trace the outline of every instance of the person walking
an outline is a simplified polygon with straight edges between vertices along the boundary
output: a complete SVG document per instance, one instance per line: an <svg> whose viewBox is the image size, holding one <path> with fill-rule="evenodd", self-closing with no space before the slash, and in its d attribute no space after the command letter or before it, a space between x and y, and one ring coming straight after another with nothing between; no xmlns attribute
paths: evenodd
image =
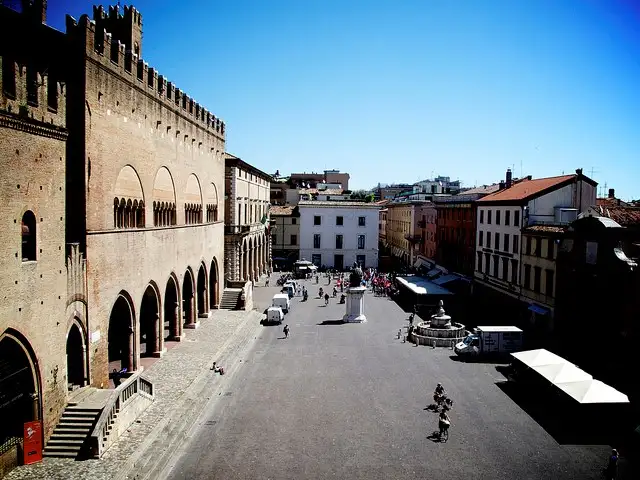
<svg viewBox="0 0 640 480"><path fill-rule="evenodd" d="M617 477L618 469L618 465L619 455L617 450L613 449L608 461L608 464L605 470L605 480L615 480Z"/></svg>
<svg viewBox="0 0 640 480"><path fill-rule="evenodd" d="M283 330L284 336L285 334L285 339L288 338L289 334L289 328L288 324L286 325L285 326Z"/></svg>
<svg viewBox="0 0 640 480"><path fill-rule="evenodd" d="M329 294L327 293L326 292L324 296L325 302L325 306L328 305L329 301Z"/></svg>

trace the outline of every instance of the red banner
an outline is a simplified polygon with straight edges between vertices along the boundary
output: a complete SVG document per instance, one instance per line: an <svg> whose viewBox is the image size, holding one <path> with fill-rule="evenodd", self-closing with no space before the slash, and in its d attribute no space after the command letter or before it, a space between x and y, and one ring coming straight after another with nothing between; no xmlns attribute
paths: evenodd
<svg viewBox="0 0 640 480"><path fill-rule="evenodd" d="M40 462L42 459L42 426L40 421L33 421L24 423L24 441L23 445L24 457L24 465Z"/></svg>

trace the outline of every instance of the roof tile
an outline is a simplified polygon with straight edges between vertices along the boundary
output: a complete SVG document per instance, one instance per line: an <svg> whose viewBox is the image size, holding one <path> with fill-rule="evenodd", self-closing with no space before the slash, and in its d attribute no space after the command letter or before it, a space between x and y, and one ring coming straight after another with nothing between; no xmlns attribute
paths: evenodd
<svg viewBox="0 0 640 480"><path fill-rule="evenodd" d="M526 200L547 189L559 185L564 182L568 181L577 177L575 174L528 180L524 180L513 185L509 188L504 189L478 200L478 203L502 202L507 201L521 201Z"/></svg>

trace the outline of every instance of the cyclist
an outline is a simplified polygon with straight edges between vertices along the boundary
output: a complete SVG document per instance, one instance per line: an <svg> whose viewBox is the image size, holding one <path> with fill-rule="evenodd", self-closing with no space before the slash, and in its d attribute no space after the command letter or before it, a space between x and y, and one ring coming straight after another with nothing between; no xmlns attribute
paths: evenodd
<svg viewBox="0 0 640 480"><path fill-rule="evenodd" d="M446 412L444 410L440 412L439 419L439 433L441 438L442 438L444 434L448 429L450 427L451 423L450 419Z"/></svg>

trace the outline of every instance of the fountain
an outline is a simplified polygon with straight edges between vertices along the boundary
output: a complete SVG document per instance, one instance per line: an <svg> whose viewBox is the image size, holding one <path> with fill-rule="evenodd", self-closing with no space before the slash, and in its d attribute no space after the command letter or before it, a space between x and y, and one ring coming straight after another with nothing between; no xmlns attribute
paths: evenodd
<svg viewBox="0 0 640 480"><path fill-rule="evenodd" d="M363 271L355 263L349 279L350 286L347 290L346 301L346 312L342 320L347 323L359 323L366 322L366 317L363 312L364 308L364 293L366 292L366 288L362 286Z"/></svg>
<svg viewBox="0 0 640 480"><path fill-rule="evenodd" d="M463 324L452 322L451 317L445 313L442 300L440 300L437 313L431 316L429 321L419 322L410 332L408 340L418 345L441 346L452 346L465 338L467 333Z"/></svg>

